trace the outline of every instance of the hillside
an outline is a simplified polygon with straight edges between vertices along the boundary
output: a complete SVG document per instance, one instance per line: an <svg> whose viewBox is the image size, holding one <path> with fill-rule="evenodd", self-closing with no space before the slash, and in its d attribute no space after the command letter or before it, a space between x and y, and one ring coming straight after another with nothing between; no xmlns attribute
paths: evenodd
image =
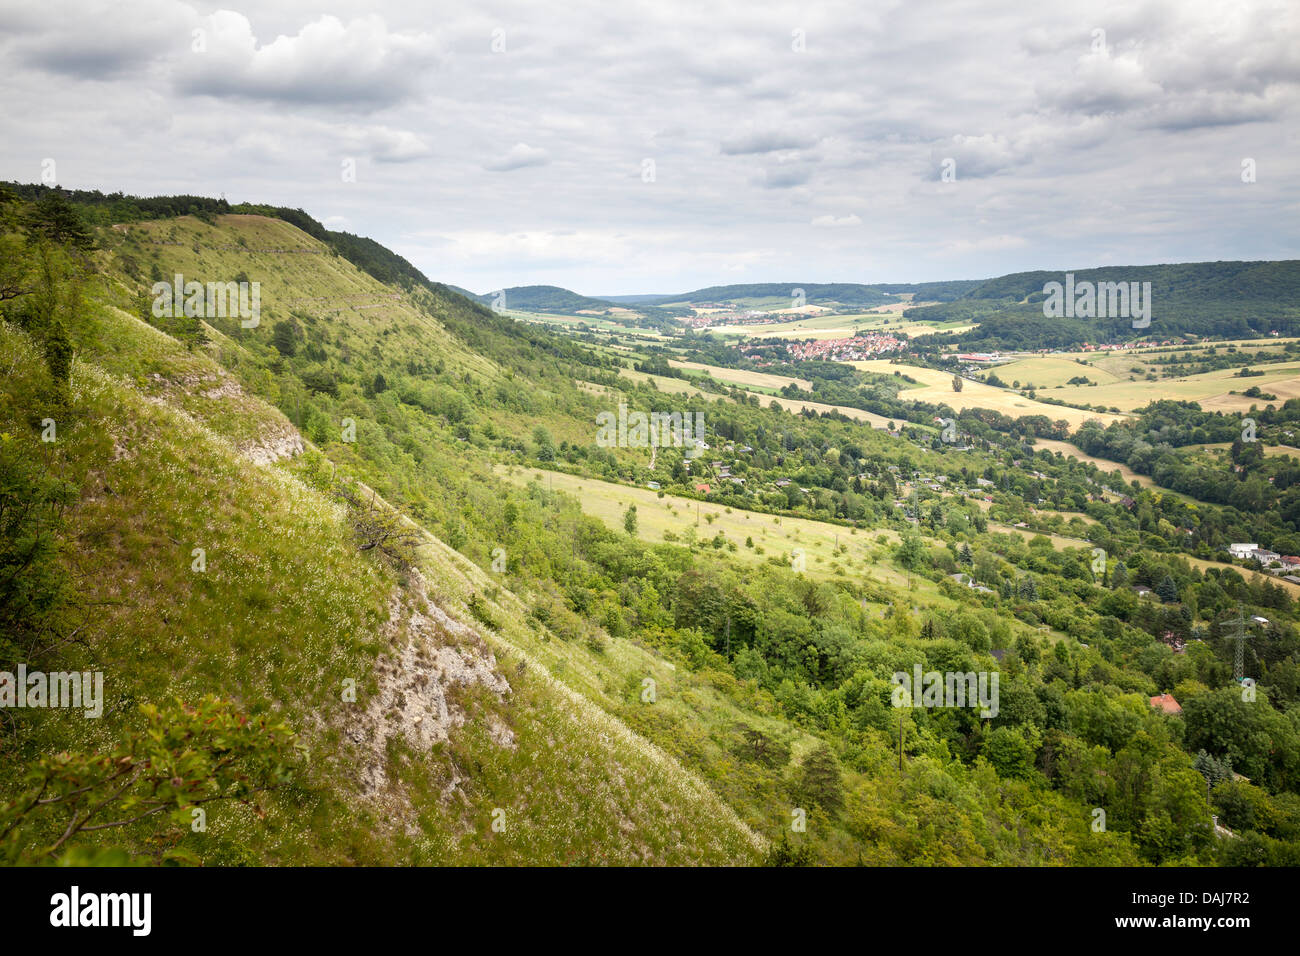
<svg viewBox="0 0 1300 956"><path fill-rule="evenodd" d="M604 311L614 306L611 302L581 295L559 287L547 285L507 287L501 291L474 296L475 300L485 305L492 306L504 292L504 307L511 310L572 313L590 310Z"/></svg>
<svg viewBox="0 0 1300 956"><path fill-rule="evenodd" d="M77 588L64 613L76 620L77 644L65 664L104 671L107 715L98 722L63 713L31 711L18 723L1 785L10 793L24 761L63 748L106 749L138 720L138 705L215 694L254 714L274 714L296 731L303 750L291 788L265 797L261 818L238 804L209 810L207 832L147 822L118 833L86 835L77 850L121 845L148 858L181 851L207 863L737 863L753 859L759 843L716 797L672 759L552 679L525 647L547 640L545 628L518 615L516 598L415 524L395 559L358 549L357 540L389 506L362 486L351 498L329 479L332 467L279 411L252 395L225 368L113 305L131 298L115 281L77 329L70 406L59 415L58 441L44 445L25 423L43 407L43 364L29 336L7 325L0 334L0 361L12 371L0 393L0 424L7 446L69 484L73 497L61 520L68 542L58 560ZM233 216L217 228L176 221L121 237L122 250L181 240L195 264L235 252L246 269L263 268L271 313L292 316L300 303L328 299L335 335L362 327L390 342L417 335L405 348L448 355L490 377L493 365L462 349L439 325L284 222ZM211 351L236 368L250 361L242 346L213 328ZM24 836L55 835L52 820L37 822ZM193 548L204 549L203 571L194 571ZM348 681L355 682L356 704L343 699ZM496 810L504 810L504 830L493 829Z"/></svg>
<svg viewBox="0 0 1300 956"><path fill-rule="evenodd" d="M77 852L113 847L156 863L175 850L198 862L1110 864L1287 860L1294 851L1296 609L1268 579L1182 556L1277 528L1278 516L1198 505L1125 486L1093 466L1032 448L1035 437L1067 437L1067 422L949 406L951 384L828 362L744 375L653 342L632 346L512 320L416 273L393 285L375 276L400 266L383 248L315 236L265 208L102 223L87 236L56 196L4 211L16 282L33 292L5 307L0 463L22 509L4 561L36 561L39 572L0 600L16 638L2 645L8 661L103 667L111 703L100 723L61 711L25 711L10 723L0 812L22 814L18 773L48 753L102 754L161 720L183 738L187 716L138 706L213 694L233 713L243 776L226 781L216 759L194 786L217 788L205 833L185 828L195 793L177 793L173 814L77 837ZM999 712L896 708L891 675L916 667L1003 677ZM157 314L150 291L176 275L260 283L258 320ZM711 455L599 439L599 416L621 408L702 414ZM1241 606L1266 611L1275 631L1247 652L1262 703L1237 706L1230 645L1216 628ZM11 856L49 845L62 818L25 821L3 847ZM1227 764L1254 781L1207 796L1204 774ZM865 427L856 402L904 413L888 431ZM1252 839L1216 845L1208 824L1213 809ZM1146 700L1172 690L1185 705L1185 724L1151 709ZM304 746L281 757L286 730L244 733L282 721ZM934 419L952 416L962 441L944 442ZM1238 739L1212 735L1223 720L1247 728ZM1161 589L1161 601L1139 600L1132 583ZM1163 634L1201 644L1180 656ZM1107 807L1109 830L1092 828L1094 807ZM898 398L922 387L937 391L926 403ZM779 397L748 392L782 381ZM41 442L46 417L61 437ZM1098 575L1097 548L1115 561Z"/></svg>
<svg viewBox="0 0 1300 956"><path fill-rule="evenodd" d="M1150 328L1134 329L1130 318L1051 318L1043 316L1044 284L1064 281L1064 272L1037 271L1011 274L982 282L950 302L907 310L905 316L920 321L979 323L977 328L946 338L974 350L1064 348L1084 342L1106 342L1151 339L1161 340L1186 336L1247 337L1278 333L1291 336L1300 331L1300 260L1270 262L1215 262L1074 269L1075 282L1151 282Z"/></svg>

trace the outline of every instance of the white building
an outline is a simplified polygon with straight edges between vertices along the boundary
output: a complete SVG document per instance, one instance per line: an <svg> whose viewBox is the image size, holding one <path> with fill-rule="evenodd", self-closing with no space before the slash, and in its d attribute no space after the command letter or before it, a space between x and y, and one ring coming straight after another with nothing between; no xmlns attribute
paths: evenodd
<svg viewBox="0 0 1300 956"><path fill-rule="evenodd" d="M1238 559L1244 559L1252 556L1259 547L1257 543L1233 543L1229 545L1228 549L1231 556Z"/></svg>

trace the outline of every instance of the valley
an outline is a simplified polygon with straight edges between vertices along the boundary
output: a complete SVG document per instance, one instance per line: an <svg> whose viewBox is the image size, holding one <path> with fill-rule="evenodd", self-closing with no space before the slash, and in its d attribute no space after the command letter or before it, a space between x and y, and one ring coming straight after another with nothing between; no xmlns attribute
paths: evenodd
<svg viewBox="0 0 1300 956"><path fill-rule="evenodd" d="M1063 353L967 368L951 340L990 324L924 318L984 288L976 283L906 287L805 284L807 316L767 286L722 287L616 303L549 286L508 287L505 312L423 275L402 257L291 210L191 200L160 216L158 202L11 185L0 208L25 295L5 302L0 338L0 461L13 522L0 568L23 568L3 596L5 663L102 671L108 705L101 723L50 710L7 716L1 849L9 862L131 860L152 864L749 865L1221 865L1253 855L1288 864L1296 852L1300 613L1285 558L1300 552L1292 340L1236 340L1267 400L1218 358L1209 345L1115 356ZM240 744L242 784L231 783L215 755L174 799L179 813L211 799L209 834L162 815L106 830L74 827L27 799L31 779L77 791L54 752L92 768L157 722L184 728L196 711L169 709L176 698L229 715L232 727L277 727ZM999 712L893 707L893 675L919 667L1002 676ZM253 317L155 310L153 288L179 275L258 283L261 312ZM598 441L599 416L620 409L703 421L686 439ZM1238 676L1229 634L1237 613L1261 621ZM861 360L801 346L856 337L888 351ZM1262 703L1246 706L1237 678L1250 676ZM1277 561L1228 556L1243 541ZM1180 717L1151 706L1163 694L1180 701ZM1211 732L1227 720L1248 728L1239 739ZM1089 826L1097 805L1110 808L1107 832ZM1215 814L1242 837L1214 838ZM690 315L743 316L715 328ZM1255 415L1253 441L1242 441L1242 413Z"/></svg>

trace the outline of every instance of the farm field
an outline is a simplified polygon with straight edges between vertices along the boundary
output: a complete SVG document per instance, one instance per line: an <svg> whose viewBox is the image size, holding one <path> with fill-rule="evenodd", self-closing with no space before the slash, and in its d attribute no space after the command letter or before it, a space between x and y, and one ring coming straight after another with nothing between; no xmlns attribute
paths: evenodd
<svg viewBox="0 0 1300 956"><path fill-rule="evenodd" d="M739 336L757 339L775 338L804 340L808 339L821 340L849 338L856 334L867 332L882 332L907 335L913 337L926 335L942 331L966 331L975 326L961 323L926 323L906 322L900 318L897 311L887 311L885 306L875 313L832 314L761 325L725 325L712 328L716 334Z"/></svg>
<svg viewBox="0 0 1300 956"><path fill-rule="evenodd" d="M1032 415L1043 415L1054 421L1065 420L1074 429L1091 419L1101 420L1105 425L1121 419L1125 416L1052 405L1032 400L1008 389L1003 389L966 379L960 394L952 390L952 377L949 373L917 366L894 364L887 360L877 359L847 363L860 370L882 374L891 374L895 371L901 371L923 383L921 388L900 392L900 397L936 404L945 403L958 411L970 408L988 408L1013 417Z"/></svg>
<svg viewBox="0 0 1300 956"><path fill-rule="evenodd" d="M745 386L754 386L773 389L779 389L791 384L803 390L811 390L812 384L809 380L749 370L734 369L687 361L669 360L669 366L685 370L705 372L718 381Z"/></svg>
<svg viewBox="0 0 1300 956"><path fill-rule="evenodd" d="M626 368L619 368L619 375L635 382L653 382L660 391L676 394L684 394L712 399L723 399L730 401L726 396L716 395L707 393L683 380L641 372Z"/></svg>
<svg viewBox="0 0 1300 956"><path fill-rule="evenodd" d="M1009 384L1018 381L1025 387L1031 384L1037 388L1049 388L1065 384L1071 379L1082 375L1100 384L1108 384L1120 380L1116 375L1092 365L1083 365L1073 360L1051 356L1045 356L1019 360L996 368L997 377Z"/></svg>
<svg viewBox="0 0 1300 956"><path fill-rule="evenodd" d="M1261 367L1263 375L1247 378L1237 377L1237 368L1227 368L1188 377L1164 379L1157 381L1118 382L1095 387L1073 386L1053 390L1053 396L1068 401L1117 407L1125 411L1132 411L1158 399L1169 399L1198 402L1205 411L1239 412L1248 410L1251 406L1262 407L1270 401L1238 395L1229 395L1229 391L1242 391L1255 385L1277 396L1276 405L1300 395L1300 363L1288 363Z"/></svg>
<svg viewBox="0 0 1300 956"><path fill-rule="evenodd" d="M1074 459L1092 464L1105 473L1119 471L1127 483L1136 481L1142 488L1158 488L1156 484L1150 477L1136 473L1126 465L1093 456L1087 455L1070 442L1037 438L1034 448L1046 449Z"/></svg>
<svg viewBox="0 0 1300 956"><path fill-rule="evenodd" d="M786 398L781 396L765 396L764 404L775 402L783 408L796 414L805 410L810 410L818 413L837 412L851 419L868 423L875 429L888 429L890 420L885 417L865 410L847 406L831 405L817 402Z"/></svg>
<svg viewBox="0 0 1300 956"><path fill-rule="evenodd" d="M656 491L539 469L497 465L496 474L521 486L538 480L543 486L569 493L581 503L583 511L621 532L624 514L630 504L637 507L638 537L652 543L663 543L665 531L684 539L692 531L701 540L713 539L719 532L738 547L733 556L756 563L773 557L788 560L795 549L802 549L809 575L830 577L838 570L858 576L867 575L892 584L906 586L907 574L870 556L867 551L881 549L877 539L884 535L887 548L898 543L898 533L885 529L855 530L806 519L752 512L667 494L661 499ZM917 578L917 593L944 601L933 583ZM753 538L754 548L745 547L746 538ZM837 552L840 545L847 546L847 553Z"/></svg>

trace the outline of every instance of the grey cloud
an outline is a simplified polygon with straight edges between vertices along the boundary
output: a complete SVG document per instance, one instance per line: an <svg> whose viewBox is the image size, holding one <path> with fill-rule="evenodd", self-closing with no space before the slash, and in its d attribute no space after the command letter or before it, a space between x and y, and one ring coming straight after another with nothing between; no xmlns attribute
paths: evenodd
<svg viewBox="0 0 1300 956"><path fill-rule="evenodd" d="M550 160L549 155L545 149L532 147L525 143L521 142L516 144L504 155L483 165L485 169L496 172L517 170L525 167L546 165Z"/></svg>
<svg viewBox="0 0 1300 956"><path fill-rule="evenodd" d="M807 148L814 144L808 137L781 130L763 130L746 132L725 140L720 144L720 151L726 155L746 155Z"/></svg>

